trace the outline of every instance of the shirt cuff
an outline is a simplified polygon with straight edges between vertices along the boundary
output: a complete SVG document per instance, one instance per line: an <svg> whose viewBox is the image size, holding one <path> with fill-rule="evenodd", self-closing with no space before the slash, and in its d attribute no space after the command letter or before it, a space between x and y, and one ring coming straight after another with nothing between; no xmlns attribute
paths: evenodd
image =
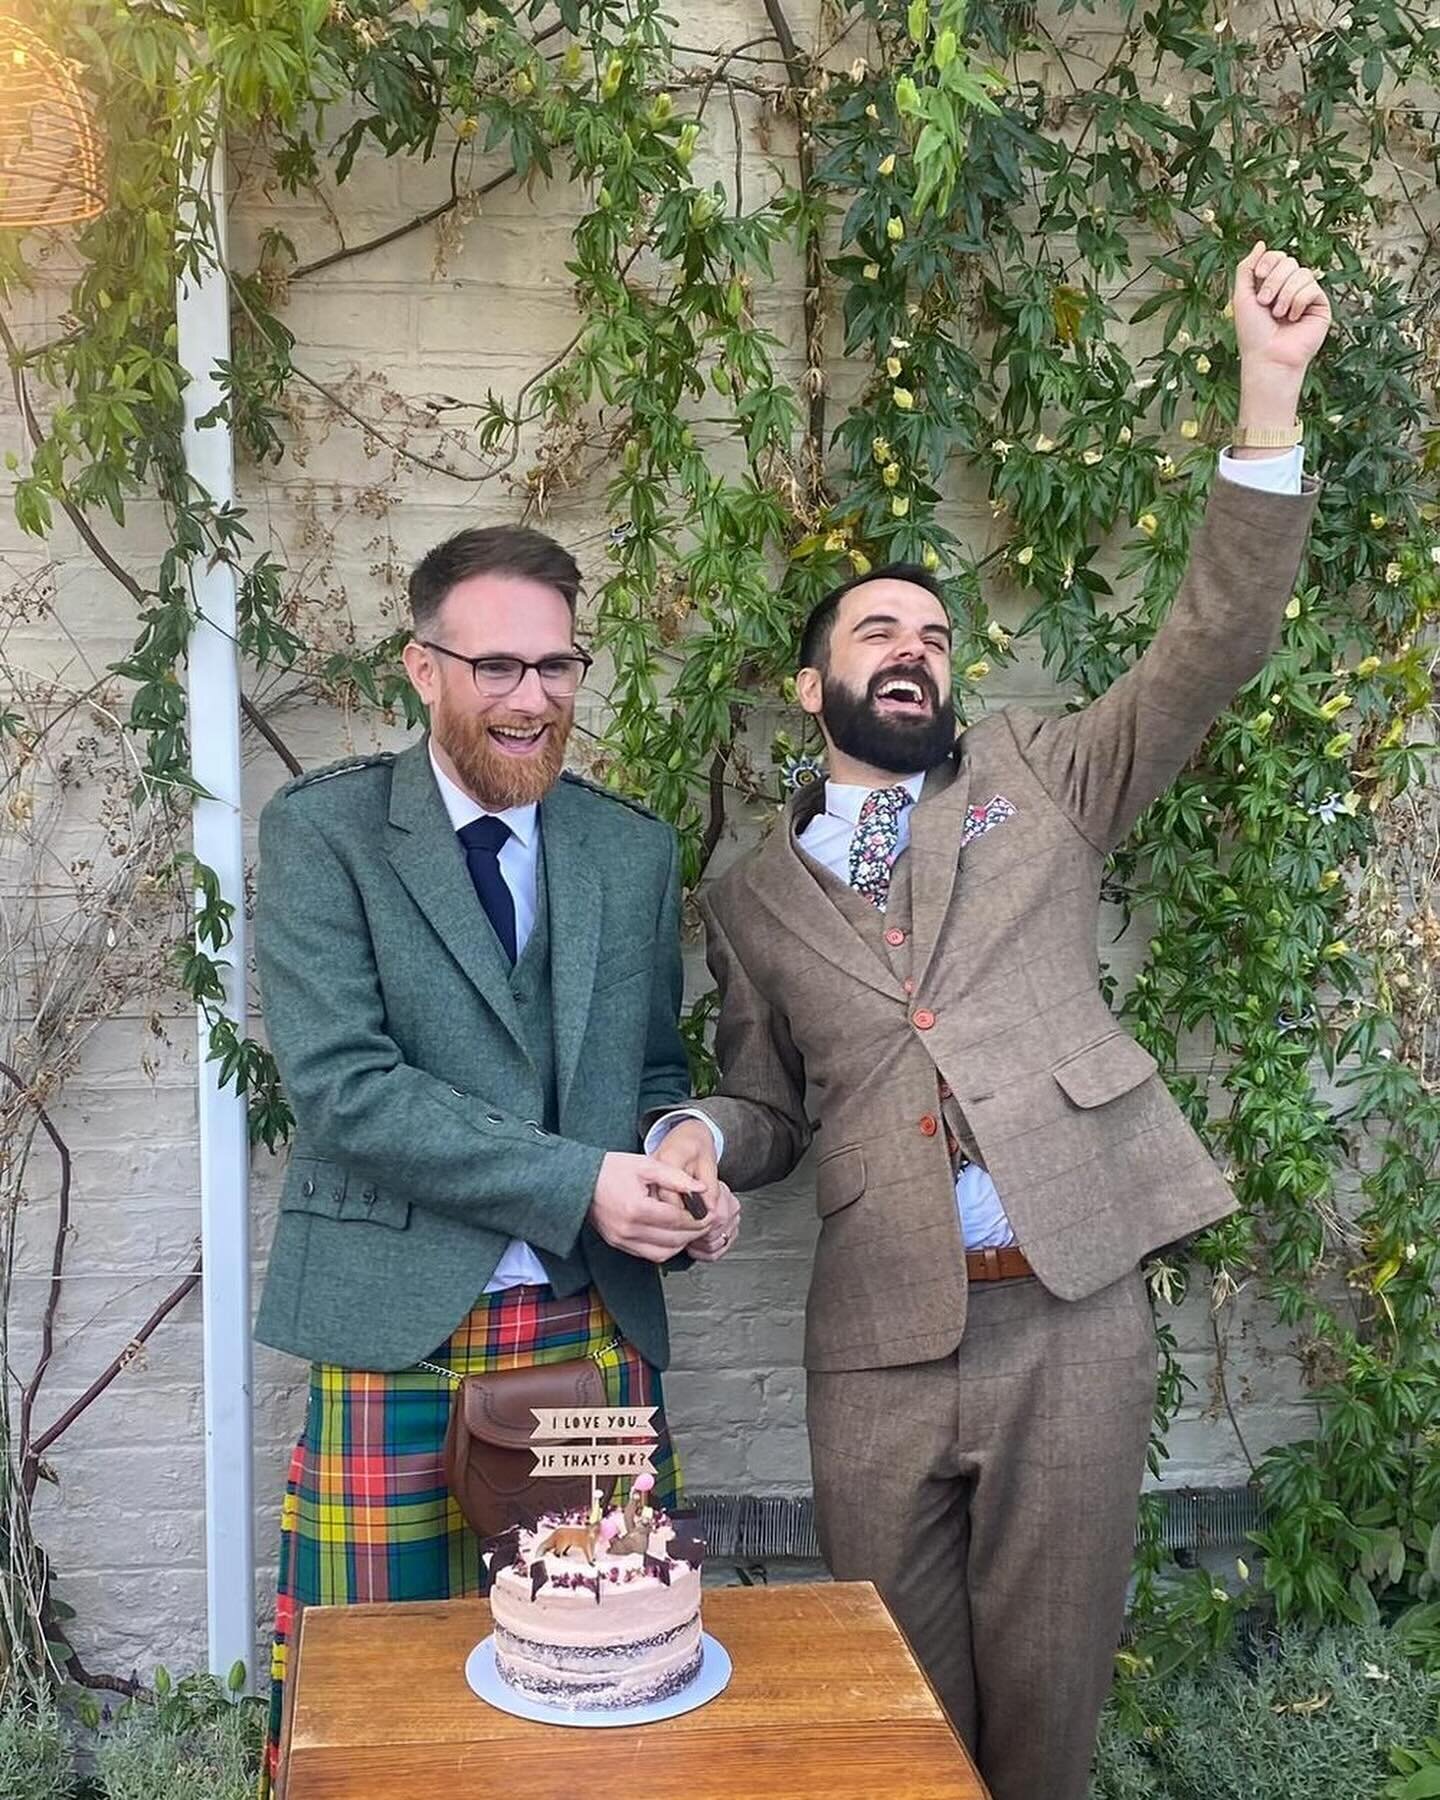
<svg viewBox="0 0 1440 1800"><path fill-rule="evenodd" d="M1297 496L1302 492L1304 459L1302 446L1297 445L1286 453L1259 459L1239 459L1227 447L1219 456L1219 472L1221 477L1237 485L1264 492Z"/></svg>
<svg viewBox="0 0 1440 1800"><path fill-rule="evenodd" d="M717 1162L724 1155L725 1141L724 1134L716 1122L697 1109L678 1109L662 1116L651 1128L644 1141L644 1154L653 1155L665 1138L673 1128L688 1119L700 1120L708 1127L714 1141Z"/></svg>

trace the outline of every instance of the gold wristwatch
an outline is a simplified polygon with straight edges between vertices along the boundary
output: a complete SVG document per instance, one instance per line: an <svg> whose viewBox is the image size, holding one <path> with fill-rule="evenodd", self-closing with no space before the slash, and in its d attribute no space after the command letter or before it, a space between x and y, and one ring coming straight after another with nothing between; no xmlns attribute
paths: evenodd
<svg viewBox="0 0 1440 1800"><path fill-rule="evenodd" d="M1293 448L1303 442L1303 427L1297 423L1288 427L1248 427L1237 425L1231 435L1231 448L1256 448L1279 449Z"/></svg>

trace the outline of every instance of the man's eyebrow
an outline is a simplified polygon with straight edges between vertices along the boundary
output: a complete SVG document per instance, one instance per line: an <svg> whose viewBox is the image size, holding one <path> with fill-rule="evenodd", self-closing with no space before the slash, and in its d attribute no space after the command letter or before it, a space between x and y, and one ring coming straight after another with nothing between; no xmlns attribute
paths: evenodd
<svg viewBox="0 0 1440 1800"><path fill-rule="evenodd" d="M897 625L899 621L896 616L883 613L870 613L859 620L850 628L855 632L859 632L873 625ZM932 621L920 627L922 632L942 632L948 642L953 636L952 629L948 621Z"/></svg>

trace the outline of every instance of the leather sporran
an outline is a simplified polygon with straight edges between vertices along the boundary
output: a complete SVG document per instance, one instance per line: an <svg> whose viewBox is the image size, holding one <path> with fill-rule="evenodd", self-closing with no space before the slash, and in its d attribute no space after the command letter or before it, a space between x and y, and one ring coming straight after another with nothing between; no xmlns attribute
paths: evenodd
<svg viewBox="0 0 1440 1800"><path fill-rule="evenodd" d="M585 1509L590 1505L591 1487L588 1477L561 1478L533 1476L535 1408L585 1409L609 1404L603 1371L593 1355L553 1363L463 1376L441 1369L458 1383L451 1409L444 1452L445 1478L467 1522L482 1540L497 1536L516 1525L533 1526L541 1513Z"/></svg>

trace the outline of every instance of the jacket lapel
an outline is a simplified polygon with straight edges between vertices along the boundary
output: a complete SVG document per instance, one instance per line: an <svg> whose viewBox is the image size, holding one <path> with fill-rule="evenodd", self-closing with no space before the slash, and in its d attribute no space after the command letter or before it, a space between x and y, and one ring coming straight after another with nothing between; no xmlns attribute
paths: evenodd
<svg viewBox="0 0 1440 1800"><path fill-rule="evenodd" d="M550 919L551 986L557 1097L562 1110L575 1075L589 1017L599 957L603 894L591 851L586 842L583 791L561 779L540 803L541 835Z"/></svg>
<svg viewBox="0 0 1440 1800"><path fill-rule="evenodd" d="M520 1020L511 989L512 970L484 914L430 766L427 738L397 756L391 784L387 852L398 876L452 956L523 1050Z"/></svg>
<svg viewBox="0 0 1440 1800"><path fill-rule="evenodd" d="M922 991L951 903L960 854L962 829L970 786L970 767L957 750L956 758L930 771L912 815L909 848L912 915L917 986Z"/></svg>
<svg viewBox="0 0 1440 1800"><path fill-rule="evenodd" d="M899 980L868 944L827 893L798 847L795 839L823 805L824 787L818 783L798 796L779 827L772 832L752 867L752 891L785 928L808 943L828 962L892 998L901 994Z"/></svg>

